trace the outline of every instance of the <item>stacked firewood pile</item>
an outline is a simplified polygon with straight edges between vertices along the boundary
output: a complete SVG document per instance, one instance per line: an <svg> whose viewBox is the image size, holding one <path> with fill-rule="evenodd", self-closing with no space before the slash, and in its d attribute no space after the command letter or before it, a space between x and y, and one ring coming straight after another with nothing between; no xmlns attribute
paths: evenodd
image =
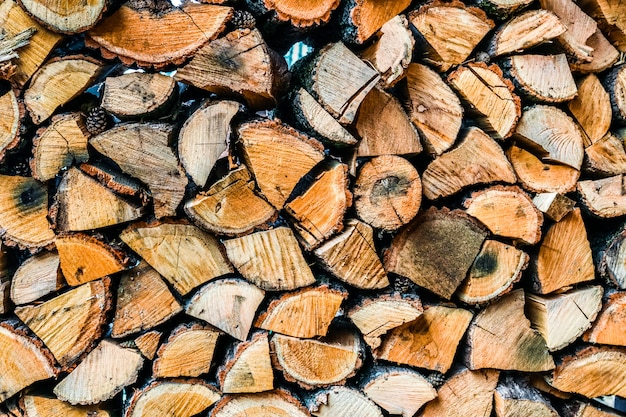
<svg viewBox="0 0 626 417"><path fill-rule="evenodd" d="M0 235L0 416L250 417L499 416L601 417L621 415L593 400L603 396L626 396L626 171L626 4L621 0L497 0L412 2L408 0L266 0L189 2L178 6L159 0L132 0L123 4L78 1L4 0L0 5ZM282 56L298 40L313 50L290 67Z"/></svg>

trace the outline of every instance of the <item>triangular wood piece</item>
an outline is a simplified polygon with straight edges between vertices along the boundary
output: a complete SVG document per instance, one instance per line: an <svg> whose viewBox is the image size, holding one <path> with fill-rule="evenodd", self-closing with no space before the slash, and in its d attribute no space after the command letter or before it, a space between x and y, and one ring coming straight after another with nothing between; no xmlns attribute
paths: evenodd
<svg viewBox="0 0 626 417"><path fill-rule="evenodd" d="M247 167L252 171L259 189L270 203L279 210L289 197L299 180L324 158L322 145L317 141L301 134L292 128L274 121L259 121L245 124L238 128L238 133Z"/></svg>
<svg viewBox="0 0 626 417"><path fill-rule="evenodd" d="M395 415L400 415L403 417L413 417L423 405L437 397L437 392L429 382L419 373L410 369L406 369L389 367L377 367L372 370L372 375L367 377L362 384L362 391L373 401L389 413Z"/></svg>
<svg viewBox="0 0 626 417"><path fill-rule="evenodd" d="M140 180L148 186L153 198L156 218L175 215L176 209L183 197L188 180L179 164L178 160L172 150L168 145L173 126L164 124L136 123L129 123L119 125L92 138L90 143L97 151L113 160L126 173ZM150 153L144 150L150 148Z"/></svg>
<svg viewBox="0 0 626 417"><path fill-rule="evenodd" d="M355 219L346 220L344 231L330 239L313 251L321 262L322 266L342 281L354 287L364 289L380 289L389 286L389 281L375 247L374 240L374 231L370 225ZM346 258L346 252L352 255Z"/></svg>
<svg viewBox="0 0 626 417"><path fill-rule="evenodd" d="M265 292L256 286L242 279L223 279L210 282L197 291L185 307L185 314L203 320L239 340L246 340L253 323L258 308L264 298Z"/></svg>
<svg viewBox="0 0 626 417"><path fill-rule="evenodd" d="M26 328L15 320L0 320L0 375L0 401L4 402L7 399L37 381L44 380L56 376L58 371L54 366L54 359L48 350L43 347L42 342L26 334Z"/></svg>
<svg viewBox="0 0 626 417"><path fill-rule="evenodd" d="M469 369L478 369L489 368L507 370L516 370L524 372L540 372L554 369L554 362L548 351L546 343L540 334L531 328L530 322L524 314L525 294L520 288L504 296L484 309L475 317L468 330L466 355L465 359Z"/></svg>
<svg viewBox="0 0 626 417"><path fill-rule="evenodd" d="M171 77L158 73L134 72L117 76L106 77L101 99L101 107L107 111L121 118L130 118L140 116L147 118L157 117L167 113L169 109L175 102L178 96L178 87L176 81Z"/></svg>
<svg viewBox="0 0 626 417"><path fill-rule="evenodd" d="M48 192L45 185L30 177L0 175L0 235L8 246L17 245L23 248L33 251L39 248L49 246L53 243L55 236L47 219Z"/></svg>
<svg viewBox="0 0 626 417"><path fill-rule="evenodd" d="M248 341L237 344L232 354L227 357L225 363L220 369L218 375L218 379L220 383L221 391L227 394L238 393L255 393L269 391L274 389L274 376L271 362L269 342L267 333L255 333Z"/></svg>
<svg viewBox="0 0 626 417"><path fill-rule="evenodd" d="M583 171L593 176L607 177L622 174L626 174L626 152L624 148L623 140L609 132L607 135L585 148L585 158L582 166Z"/></svg>
<svg viewBox="0 0 626 417"><path fill-rule="evenodd" d="M291 290L313 284L316 280L303 256L297 241L291 229L283 226L266 231L258 232L237 238L224 241L228 258L242 275L249 281L265 290L272 291L278 291Z"/></svg>
<svg viewBox="0 0 626 417"><path fill-rule="evenodd" d="M178 325L171 333L166 341L159 347L152 368L154 378L161 378L187 376L196 377L209 371L220 332L214 328L196 323Z"/></svg>
<svg viewBox="0 0 626 417"><path fill-rule="evenodd" d="M399 14L409 6L411 2L408 0L386 0L382 1L374 0L360 0L344 5L342 12L342 33L345 41L351 43L363 44L371 37L390 19Z"/></svg>
<svg viewBox="0 0 626 417"><path fill-rule="evenodd" d="M593 48L587 44L588 39L594 34L597 28L597 24L592 18L585 14L575 2L571 0L540 0L539 3L542 9L548 10L554 12L565 25L567 29L563 34L558 37L560 43L570 54L574 55L575 61L579 61L586 62L591 61L593 54Z"/></svg>
<svg viewBox="0 0 626 417"><path fill-rule="evenodd" d="M621 291L610 293L607 297L597 318L593 324L590 330L583 335L583 340L596 344L604 344L611 345L626 346L626 332L623 331L626 325L626 292Z"/></svg>
<svg viewBox="0 0 626 417"><path fill-rule="evenodd" d="M587 39L587 45L593 49L593 53L589 62L579 61L570 63L571 70L582 73L600 73L608 69L618 62L620 55L620 51L614 47L604 35L600 29L598 29Z"/></svg>
<svg viewBox="0 0 626 417"><path fill-rule="evenodd" d="M465 134L463 138L455 148L437 157L428 166L424 172L422 178L425 196L431 200L452 195L469 186L481 184L487 184L496 182L513 183L517 180L514 171L499 145L479 128L472 127Z"/></svg>
<svg viewBox="0 0 626 417"><path fill-rule="evenodd" d="M44 1L36 0L19 0L20 5L32 16L42 24L55 32L61 33L72 34L83 32L92 27L101 19L107 7L107 2L103 0L91 2L86 4L78 0L68 1L57 4L51 4Z"/></svg>
<svg viewBox="0 0 626 417"><path fill-rule="evenodd" d="M292 293L285 294L270 303L265 311L259 315L255 323L255 327L290 336L304 338L312 338L316 336L325 336L331 322L338 312L342 303L348 296L347 292L332 288L327 285L306 288Z"/></svg>
<svg viewBox="0 0 626 417"><path fill-rule="evenodd" d="M443 416L452 417L466 417L487 416L491 415L494 391L498 382L499 375L498 371L488 369L476 371L471 371L465 368L463 368L454 372L438 390L438 396L426 405L421 415L423 417L439 417Z"/></svg>
<svg viewBox="0 0 626 417"><path fill-rule="evenodd" d="M134 383L143 364L143 358L137 351L124 348L105 338L79 365L54 388L54 393L58 398L71 404L93 404L107 400L113 397L126 386Z"/></svg>
<svg viewBox="0 0 626 417"><path fill-rule="evenodd" d="M114 13L103 20L99 25L88 32L86 40L88 46L99 47L104 57L110 59L117 57L128 66L135 63L141 66L160 68L174 64L178 66L205 44L218 36L223 30L227 21L231 16L233 10L229 7L190 3L178 8L173 8L162 13L158 13L148 8L135 10L128 4L124 4ZM176 27L176 31L163 31L163 27Z"/></svg>
<svg viewBox="0 0 626 417"><path fill-rule="evenodd" d="M468 271L479 252L487 233L479 224L464 213L458 210L452 211L445 209L439 210L432 208L420 215L396 235L385 255L385 264L386 270L408 278L420 286L425 288L442 297L449 299L457 288L465 278Z"/></svg>
<svg viewBox="0 0 626 417"><path fill-rule="evenodd" d="M472 312L463 309L440 306L432 306L424 309L423 313L413 321L390 330L382 339L382 344L373 354L378 359L432 370L445 373L450 369L462 338L473 317Z"/></svg>
<svg viewBox="0 0 626 417"><path fill-rule="evenodd" d="M494 395L494 408L497 417L533 416L534 417L559 417L559 415L546 398L535 388L531 386L524 380L515 378L510 375L500 379Z"/></svg>
<svg viewBox="0 0 626 417"><path fill-rule="evenodd" d="M307 409L303 407L301 403L289 393L283 390L276 390L264 393L225 395L215 406L212 411L212 417L224 417L253 416L261 416L267 412L267 405L272 404L272 412L281 417L309 417L310 415Z"/></svg>
<svg viewBox="0 0 626 417"><path fill-rule="evenodd" d="M179 294L185 295L198 286L219 276L232 272L232 268L223 254L223 248L216 238L192 225L184 223L163 223L157 222L152 224L140 223L131 225L120 234L120 238L168 281Z"/></svg>
<svg viewBox="0 0 626 417"><path fill-rule="evenodd" d="M85 406L71 405L59 399L35 395L26 395L20 399L20 407L24 412L26 417L57 417L61 416L66 417L113 417L112 413L98 406Z"/></svg>
<svg viewBox="0 0 626 417"><path fill-rule="evenodd" d="M181 311L182 307L174 297L158 273L143 260L139 265L122 275L119 282L117 292L117 300L111 333L111 337L116 338L123 337L144 330L150 329L166 321Z"/></svg>
<svg viewBox="0 0 626 417"><path fill-rule="evenodd" d="M134 343L137 348L146 359L153 360L156 354L162 335L161 331L152 330L142 335L137 337L134 341Z"/></svg>
<svg viewBox="0 0 626 417"><path fill-rule="evenodd" d="M595 271L590 243L587 238L587 233L580 209L575 208L559 222L554 224L547 232L541 244L536 261L536 272L533 278L533 290L541 294L546 294L577 283L594 280L595 276Z"/></svg>
<svg viewBox="0 0 626 417"><path fill-rule="evenodd" d="M147 386L135 391L124 414L127 417L149 417L153 416L190 417L201 413L220 399L221 395L214 387L201 380L191 379L165 381L161 380L152 382Z"/></svg>
<svg viewBox="0 0 626 417"><path fill-rule="evenodd" d="M65 283L60 272L60 260L57 252L41 252L26 260L20 265L13 275L11 282L11 300L17 305L26 304L34 301L63 287Z"/></svg>
<svg viewBox="0 0 626 417"><path fill-rule="evenodd" d="M533 202L538 209L547 217L556 222L560 221L570 212L574 209L575 202L569 198L561 194L555 193L539 193L533 198Z"/></svg>
<svg viewBox="0 0 626 417"><path fill-rule="evenodd" d="M599 140L606 135L609 130L611 124L612 114L611 103L609 95L602 85L598 77L594 74L590 74L577 82L578 95L568 103L568 108L582 129L585 134L585 147Z"/></svg>
<svg viewBox="0 0 626 417"><path fill-rule="evenodd" d="M101 240L93 236L81 233L77 233L58 236L55 243L57 248L60 260L60 266L67 283L72 286L76 286L126 269L129 260L125 254L120 250L115 248Z"/></svg>
<svg viewBox="0 0 626 417"><path fill-rule="evenodd" d="M579 181L577 185L577 191L581 194L582 203L588 211L597 216L603 218L610 218L622 216L626 214L626 175L622 174L610 177L594 180L589 180Z"/></svg>
<svg viewBox="0 0 626 417"><path fill-rule="evenodd" d="M525 189L534 192L544 193L545 192L552 192L565 193L573 191L580 176L580 170L558 163L545 162L539 157L527 150L516 145L512 145L506 152L508 158L518 178L518 183Z"/></svg>
<svg viewBox="0 0 626 417"><path fill-rule="evenodd" d="M73 364L81 355L92 347L103 333L104 327L107 321L106 315L112 304L112 295L110 291L110 280L106 278L82 285L41 304L19 307L15 308L15 314L23 322L39 337L50 350L61 366L67 367Z"/></svg>
<svg viewBox="0 0 626 417"><path fill-rule="evenodd" d="M361 392L357 389L344 386L337 386L330 388L315 392L314 397L308 403L308 407L312 415L318 417L352 417L357 415L360 417L384 417L379 407Z"/></svg>

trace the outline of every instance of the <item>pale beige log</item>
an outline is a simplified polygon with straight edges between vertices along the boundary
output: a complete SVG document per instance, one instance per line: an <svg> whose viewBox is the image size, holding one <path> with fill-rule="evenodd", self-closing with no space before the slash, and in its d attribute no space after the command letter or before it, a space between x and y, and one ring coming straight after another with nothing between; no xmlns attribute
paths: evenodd
<svg viewBox="0 0 626 417"><path fill-rule="evenodd" d="M19 102L15 90L9 89L10 90L0 96L0 110L3 116L0 122L0 160L5 159L6 151L16 147L21 142L20 128L25 111L23 104ZM1 14L1 6L0 7Z"/></svg>
<svg viewBox="0 0 626 417"><path fill-rule="evenodd" d="M218 378L222 392L227 394L238 393L255 393L274 390L274 376L271 362L269 342L267 332L253 334L249 341L242 342L237 345L231 355L227 357L225 362L218 372Z"/></svg>
<svg viewBox="0 0 626 417"><path fill-rule="evenodd" d="M578 93L576 97L568 103L568 108L586 135L585 146L595 143L606 135L611 125L612 113L611 105L609 95L602 85L598 77L594 74L589 74L577 82Z"/></svg>
<svg viewBox="0 0 626 417"><path fill-rule="evenodd" d="M587 45L593 49L591 61L587 62L581 61L573 62L569 65L573 71L584 73L598 73L607 70L619 61L620 53L607 39L599 28L587 39Z"/></svg>
<svg viewBox="0 0 626 417"><path fill-rule="evenodd" d="M555 193L542 193L538 194L533 198L533 202L538 209L547 217L556 222L560 221L575 207L575 202L569 198L561 194L553 192Z"/></svg>
<svg viewBox="0 0 626 417"><path fill-rule="evenodd" d="M533 192L546 193L566 193L572 191L576 188L576 184L580 176L580 170L559 163L543 162L542 158L536 156L527 150L517 145L513 145L507 149L507 156L518 178L519 184L525 189Z"/></svg>
<svg viewBox="0 0 626 417"><path fill-rule="evenodd" d="M83 32L94 26L102 17L107 7L107 2L102 0L85 3L79 0L60 2L48 2L36 0L19 0L20 5L32 16L41 23L55 32L70 34L74 34Z"/></svg>
<svg viewBox="0 0 626 417"><path fill-rule="evenodd" d="M608 296L602 305L602 309L592 326L583 336L583 340L596 344L601 344L622 346L626 346L626 335L623 331L626 321L626 292L620 291L616 292L609 292Z"/></svg>
<svg viewBox="0 0 626 417"><path fill-rule="evenodd" d="M609 132L602 138L585 148L585 158L582 167L583 171L593 176L607 177L622 174L626 174L626 152L624 148L624 144L621 139Z"/></svg>
<svg viewBox="0 0 626 417"><path fill-rule="evenodd" d="M626 214L626 178L623 174L596 180L589 180L579 181L577 185L577 189L581 196L583 205L592 213L597 216L604 218L609 218L618 217Z"/></svg>
<svg viewBox="0 0 626 417"><path fill-rule="evenodd" d="M318 392L308 403L309 410L313 416L320 417L351 417L355 416L366 417L383 417L380 408L360 391L354 388L343 386L335 386Z"/></svg>
<svg viewBox="0 0 626 417"><path fill-rule="evenodd" d="M590 62L593 54L593 48L587 45L588 39L593 35L597 28L597 24L592 18L585 14L575 2L571 0L539 0L541 8L554 12L566 26L567 30L557 38L561 45L567 49L569 53L573 54L577 60L585 62Z"/></svg>
<svg viewBox="0 0 626 417"><path fill-rule="evenodd" d="M267 416L267 405L272 404L271 411L275 417L310 417L309 413L296 398L286 391L282 390L276 390L265 393L246 394L236 395L225 395L215 406L212 412L212 417L260 417Z"/></svg>
<svg viewBox="0 0 626 417"><path fill-rule="evenodd" d="M62 288L65 284L64 280L60 272L60 262L58 253L55 251L51 252L41 252L26 260L20 265L11 278L11 300L17 305L29 303Z"/></svg>
<svg viewBox="0 0 626 417"><path fill-rule="evenodd" d="M221 395L214 387L201 380L188 379L177 381L154 381L140 390L136 390L129 401L129 405L125 412L123 417L147 417L161 415L165 415L173 417L190 417L201 413L220 399Z"/></svg>
<svg viewBox="0 0 626 417"><path fill-rule="evenodd" d="M149 117L165 111L168 106L172 105L177 95L178 88L174 78L158 73L150 73L135 72L113 77L106 77L100 105L107 111L121 118L128 118L138 116Z"/></svg>
<svg viewBox="0 0 626 417"><path fill-rule="evenodd" d="M535 417L559 417L559 415L547 399L540 392L521 377L515 377L507 375L500 379L494 395L494 408L497 417L514 417L518 416Z"/></svg>
<svg viewBox="0 0 626 417"><path fill-rule="evenodd" d="M60 416L69 417L112 417L114 414L99 406L83 406L71 405L59 399L36 395L24 395L20 401L20 407L25 414L25 417L56 417Z"/></svg>
<svg viewBox="0 0 626 417"><path fill-rule="evenodd" d="M623 2L619 0L586 0L579 3L580 7L594 19L602 30L610 39L613 44L622 52L626 51L626 18L623 13Z"/></svg>

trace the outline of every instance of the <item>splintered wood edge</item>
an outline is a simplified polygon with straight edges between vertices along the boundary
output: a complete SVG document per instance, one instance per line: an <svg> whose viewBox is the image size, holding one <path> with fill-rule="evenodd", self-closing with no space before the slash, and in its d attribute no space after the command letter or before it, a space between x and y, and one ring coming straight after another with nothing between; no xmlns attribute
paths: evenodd
<svg viewBox="0 0 626 417"><path fill-rule="evenodd" d="M10 140L3 139L4 143L0 143L0 162L3 161L6 156L6 152L16 147L21 141L21 135L19 134L23 119L25 115L25 107L22 100L18 100L19 93L16 89L12 88L6 93L0 97L0 101L4 101L5 97L10 99L12 110L13 108L13 120L9 129ZM8 119L7 114L3 112L3 118L2 125Z"/></svg>

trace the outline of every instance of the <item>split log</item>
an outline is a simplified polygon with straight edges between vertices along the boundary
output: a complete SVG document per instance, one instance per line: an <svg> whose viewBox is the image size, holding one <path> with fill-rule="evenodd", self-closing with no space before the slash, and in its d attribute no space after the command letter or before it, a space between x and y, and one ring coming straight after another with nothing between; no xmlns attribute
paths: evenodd
<svg viewBox="0 0 626 417"><path fill-rule="evenodd" d="M382 344L373 354L378 359L446 373L452 365L458 347L473 316L472 312L463 309L436 305L425 308L423 313L413 321L391 329L382 339Z"/></svg>
<svg viewBox="0 0 626 417"><path fill-rule="evenodd" d="M362 165L354 186L355 209L361 219L373 227L388 231L393 231L410 222L418 212L421 204L422 184L419 174L415 167L405 159L394 155L378 156Z"/></svg>
<svg viewBox="0 0 626 417"><path fill-rule="evenodd" d="M475 116L480 126L488 133L499 139L505 139L511 135L520 118L521 112L521 102L519 98L514 92L513 84L503 76L501 69L495 65L488 66L483 63L470 63L459 67L449 75L447 79L467 104L468 113Z"/></svg>
<svg viewBox="0 0 626 417"><path fill-rule="evenodd" d="M528 194L516 186L494 186L471 194L471 198L464 201L467 213L480 221L495 235L511 238L524 244L533 245L539 242L541 238L541 227L543 223L543 215L534 205Z"/></svg>
<svg viewBox="0 0 626 417"><path fill-rule="evenodd" d="M38 125L46 120L60 107L79 95L90 86L102 70L103 64L97 60L83 56L71 56L67 57L51 59L34 74L29 86L24 93L24 102L33 122Z"/></svg>
<svg viewBox="0 0 626 417"><path fill-rule="evenodd" d="M0 314L7 314L13 308L10 296L13 278L11 276L13 272L13 269L10 264L8 253L4 251L4 249L0 244ZM22 279L18 280L22 282Z"/></svg>
<svg viewBox="0 0 626 417"><path fill-rule="evenodd" d="M110 289L110 279L105 279L91 282L72 289L41 304L16 307L15 312L16 316L29 327L31 331L41 339L60 365L66 369L78 360L81 355L92 348L103 333L103 328L107 321L107 315L112 303L112 295Z"/></svg>
<svg viewBox="0 0 626 417"><path fill-rule="evenodd" d="M604 86L609 94L613 116L620 125L626 124L626 65L622 65L615 68L608 73L604 80Z"/></svg>
<svg viewBox="0 0 626 417"><path fill-rule="evenodd" d="M423 174L424 195L431 200L452 195L469 186L496 182L515 183L516 177L512 167L499 145L479 128L473 127L466 131L463 137L456 147L435 158L427 167Z"/></svg>
<svg viewBox="0 0 626 417"><path fill-rule="evenodd" d="M87 282L93 281L108 275L123 271L128 265L130 260L123 251L107 243L100 238L82 233L58 235L55 242L57 248L60 260L60 266L67 283L72 286L77 286Z"/></svg>
<svg viewBox="0 0 626 417"><path fill-rule="evenodd" d="M18 49L28 45L30 39L37 29L32 27L21 31L13 36L5 33L0 34L0 79L6 80L10 80L13 75L17 72L17 66L13 60L19 59Z"/></svg>
<svg viewBox="0 0 626 417"><path fill-rule="evenodd" d="M140 352L146 359L153 360L156 354L162 335L160 331L153 330L143 334L135 339L134 342L135 345Z"/></svg>
<svg viewBox="0 0 626 417"><path fill-rule="evenodd" d="M413 322L424 312L419 298L406 295L392 294L394 295L385 295L374 298L363 299L360 303L348 312L348 316L353 323L359 330L363 336L364 340L373 351L381 345L383 338L387 332L406 323Z"/></svg>
<svg viewBox="0 0 626 417"><path fill-rule="evenodd" d="M545 296L531 294L527 295L526 311L533 327L541 333L546 342L550 352L562 349L570 344L591 326L602 306L602 286L593 286L573 290L560 294Z"/></svg>
<svg viewBox="0 0 626 417"><path fill-rule="evenodd" d="M417 217L396 235L385 255L385 266L387 271L409 278L418 285L444 298L449 299L464 279L471 265L479 252L487 233L478 223L461 211L439 210L432 208Z"/></svg>
<svg viewBox="0 0 626 417"><path fill-rule="evenodd" d="M620 291L609 291L602 306L602 309L596 319L592 326L583 336L584 341L596 344L602 344L622 346L626 346L626 336L622 330L626 322L626 292Z"/></svg>
<svg viewBox="0 0 626 417"><path fill-rule="evenodd" d="M514 284L519 281L529 262L529 255L513 246L494 240L486 240L469 271L467 279L459 286L455 294L458 299L464 303L472 305L479 305L491 301L504 294L510 292Z"/></svg>
<svg viewBox="0 0 626 417"><path fill-rule="evenodd" d="M228 257L235 267L247 280L265 290L272 291L278 291L291 290L313 284L315 279L303 256L293 232L288 227L280 227L266 231L258 232L237 238L224 241Z"/></svg>
<svg viewBox="0 0 626 417"><path fill-rule="evenodd" d="M121 277L118 285L115 312L112 326L111 337L118 338L152 328L168 320L182 310L181 306L172 294L158 273L143 261L138 266L124 273Z"/></svg>
<svg viewBox="0 0 626 417"><path fill-rule="evenodd" d="M198 323L183 323L175 328L158 350L152 365L152 375L156 378L165 378L186 376L196 377L209 371L220 332L209 326L205 326Z"/></svg>
<svg viewBox="0 0 626 417"><path fill-rule="evenodd" d="M363 44L369 39L388 21L395 16L399 14L411 4L410 0L399 0L401 1L387 0L380 1L372 0L353 0L342 7L341 14L341 31L345 42L352 43Z"/></svg>
<svg viewBox="0 0 626 417"><path fill-rule="evenodd" d="M437 392L429 382L418 372L408 369L388 367L376 367L369 376L366 377L362 386L362 391L374 402L389 413L395 415L400 415L403 417L412 417L426 403L437 397Z"/></svg>
<svg viewBox="0 0 626 417"><path fill-rule="evenodd" d="M343 386L337 386L319 391L314 394L313 398L308 401L308 407L312 415L318 417L351 417L357 415L361 417L383 417L380 408L360 391L356 389Z"/></svg>
<svg viewBox="0 0 626 417"><path fill-rule="evenodd" d="M285 294L270 302L266 310L259 315L255 323L255 327L277 333L300 338L312 338L318 336L326 336L331 322L338 313L342 303L348 296L347 292L332 288L327 285L320 285Z"/></svg>
<svg viewBox="0 0 626 417"><path fill-rule="evenodd" d="M304 389L311 389L315 387L325 387L344 384L346 380L354 375L362 365L361 354L361 346L358 335L349 329L337 327L331 330L328 337L320 339L301 339L274 333L271 342L272 362L275 368L282 372L286 380L296 383Z"/></svg>
<svg viewBox="0 0 626 417"><path fill-rule="evenodd" d="M511 375L507 375L499 381L494 394L494 408L497 417L531 416L534 417L559 417L559 415L546 398L536 389L521 379L515 378Z"/></svg>
<svg viewBox="0 0 626 417"><path fill-rule="evenodd" d="M585 148L585 157L582 168L585 173L593 176L608 177L622 174L626 174L626 153L623 141L611 133L608 133L607 135Z"/></svg>
<svg viewBox="0 0 626 417"><path fill-rule="evenodd" d="M533 192L544 193L565 193L573 191L576 187L577 182L580 176L580 171L570 166L551 162L543 162L543 160L524 148L517 145L513 145L507 149L507 156L517 176L519 184L525 189Z"/></svg>
<svg viewBox="0 0 626 417"><path fill-rule="evenodd" d="M87 32L86 44L93 48L99 48L104 58L111 59L117 57L124 63L128 65L136 64L143 67L160 69L170 65L180 65L204 45L218 36L224 29L226 22L233 15L230 7L200 4L186 4L180 8L173 8L160 13L150 8L134 8L131 1L122 5L118 10ZM163 31L165 27L176 28L176 31Z"/></svg>
<svg viewBox="0 0 626 417"><path fill-rule="evenodd" d="M218 379L222 392L226 394L241 393L256 393L274 390L274 376L271 362L269 342L267 333L263 332L254 334L249 341L242 342L236 345L232 353L228 355L223 365L218 372Z"/></svg>
<svg viewBox="0 0 626 417"><path fill-rule="evenodd" d="M533 202L538 209L547 217L556 222L560 221L570 212L574 209L575 202L562 194L554 193L542 193L537 195L533 198Z"/></svg>
<svg viewBox="0 0 626 417"><path fill-rule="evenodd" d="M626 52L626 18L621 11L621 7L623 4L618 1L612 0L585 0L580 3L580 7L594 19L598 23L599 27L609 38L614 45L622 52Z"/></svg>
<svg viewBox="0 0 626 417"><path fill-rule="evenodd" d="M100 104L105 110L121 118L130 118L140 116L148 118L166 114L168 110L176 101L178 88L174 78L157 73L148 73L134 72L115 77L107 77L105 81Z"/></svg>
<svg viewBox="0 0 626 417"><path fill-rule="evenodd" d="M417 63L411 63L407 68L406 81L400 84L403 93L406 97L405 103L409 117L420 133L424 146L431 155L439 155L449 149L455 142L462 124L463 108L459 99L453 91L442 79L438 74L427 66Z"/></svg>
<svg viewBox="0 0 626 417"><path fill-rule="evenodd" d="M247 123L239 127L238 132L239 140L241 144L244 161L253 174L259 188L269 203L278 209L282 207L301 178L324 158L323 147L318 141L301 134L294 129L277 121L269 120Z"/></svg>
<svg viewBox="0 0 626 417"><path fill-rule="evenodd" d="M65 281L62 276L59 269L60 263L58 252L41 252L25 260L18 268L13 275L10 282L11 300L17 305L26 304L37 300L51 293L60 289L65 285ZM0 282L4 278L0 272Z"/></svg>
<svg viewBox="0 0 626 417"><path fill-rule="evenodd" d="M321 262L322 267L344 282L354 287L364 289L379 289L387 287L389 283L387 276L374 244L374 231L370 225L355 219L345 220L345 228L340 234L327 240L313 252Z"/></svg>
<svg viewBox="0 0 626 417"><path fill-rule="evenodd" d="M285 93L289 80L289 75L284 59L268 47L257 29L238 29L209 43L194 54L193 59L186 65L177 70L176 79L213 93L224 95L229 95L244 99L251 108L260 109L274 106L279 98Z"/></svg>
<svg viewBox="0 0 626 417"><path fill-rule="evenodd" d="M220 394L214 387L201 380L191 379L181 379L183 380L154 381L140 390L136 390L129 401L129 405L125 412L123 417L142 417L155 416L160 414L175 417L190 417L201 413L220 399Z"/></svg>
<svg viewBox="0 0 626 417"><path fill-rule="evenodd" d="M103 0L90 2L86 4L78 0L51 4L47 2L38 0L19 0L19 4L32 16L39 22L51 30L58 33L74 34L86 31L95 25L102 18L107 6L107 2Z"/></svg>
<svg viewBox="0 0 626 417"><path fill-rule="evenodd" d="M309 413L296 398L286 391L282 390L276 390L265 393L226 395L225 394L212 410L212 417L234 417L241 416L260 417L266 415L268 411L267 406L271 404L271 412L278 417L310 417Z"/></svg>
<svg viewBox="0 0 626 417"><path fill-rule="evenodd" d="M532 329L530 322L524 315L525 294L520 288L504 296L478 313L470 325L468 332L465 359L467 366L472 370L487 368L506 370L515 370L525 372L540 372L553 369L555 365L544 340L538 332Z"/></svg>
<svg viewBox="0 0 626 417"><path fill-rule="evenodd" d="M548 10L540 9L538 10L529 10L518 15L507 21L497 28L488 46L488 54L493 57L510 54L516 51L522 51L552 40L565 32L567 28L561 21L557 15Z"/></svg>
<svg viewBox="0 0 626 417"><path fill-rule="evenodd" d="M599 261L598 269L602 277L611 285L623 290L626 289L626 264L624 260L626 253L626 231L623 226L614 234L607 239L606 245L602 250Z"/></svg>
<svg viewBox="0 0 626 417"><path fill-rule="evenodd" d="M174 215L178 206L184 195L187 179L172 150L168 145L172 131L172 126L164 124L150 123L130 123L119 125L100 134L90 139L90 144L100 153L113 160L126 173L138 179L147 185L153 198L155 215L157 218ZM144 149L151 149L148 154Z"/></svg>
<svg viewBox="0 0 626 417"><path fill-rule="evenodd" d="M426 62L431 64L441 72L447 72L452 66L460 64L466 60L474 49L495 25L480 8L474 7L468 7L459 1L445 2L436 1L422 6L416 11L409 13L409 19L426 43L424 53ZM459 39L459 42L450 43L450 39Z"/></svg>
<svg viewBox="0 0 626 417"><path fill-rule="evenodd" d="M16 246L33 251L39 248L51 246L54 241L55 236L46 217L47 213L48 195L46 187L35 179L27 177L0 175L0 234L7 246Z"/></svg>
<svg viewBox="0 0 626 417"><path fill-rule="evenodd" d="M626 214L626 195L625 189L626 178L623 174L596 180L589 180L579 181L577 185L577 190L581 197L582 203L589 212L601 218L612 218L622 216Z"/></svg>
<svg viewBox="0 0 626 417"><path fill-rule="evenodd" d="M534 264L533 284L533 290L541 294L547 294L577 283L594 280L595 275L591 249L582 215L580 209L575 208L559 222L554 224L546 233L539 249L539 253Z"/></svg>
<svg viewBox="0 0 626 417"><path fill-rule="evenodd" d="M98 403L112 398L126 386L134 383L143 364L143 359L137 351L124 348L109 340L103 339L97 347L89 353L72 372L57 384L54 389L54 394L60 399L74 405L79 404L85 405Z"/></svg>
<svg viewBox="0 0 626 417"><path fill-rule="evenodd" d="M100 406L72 406L65 402L55 398L50 398L37 395L25 395L20 400L19 407L23 412L25 417L56 417L60 416L71 417L113 417L113 414Z"/></svg>
<svg viewBox="0 0 626 417"><path fill-rule="evenodd" d="M570 63L570 67L574 71L582 73L599 73L608 69L618 62L620 53L606 38L600 29L596 29L593 35L587 39L587 45L594 50L593 51L590 62L579 61Z"/></svg>
<svg viewBox="0 0 626 417"><path fill-rule="evenodd" d="M216 238L192 225L184 223L166 223L156 222L151 224L141 223L133 224L124 230L119 236L123 241L166 279L180 295L186 295L193 289L219 276L232 272L232 267L224 255L222 246Z"/></svg>
<svg viewBox="0 0 626 417"><path fill-rule="evenodd" d="M355 124L356 132L361 139L357 148L357 157L361 157L385 155L412 155L421 152L422 148L417 131L402 107L398 99L378 87L374 87L365 97L360 105Z"/></svg>
<svg viewBox="0 0 626 417"><path fill-rule="evenodd" d="M286 0L265 0L261 1L253 0L248 0L249 3L261 3L260 7L267 13L272 13L278 21L288 22L293 26L297 28L304 28L317 25L324 25L330 20L331 14L339 5L339 0L326 0L312 4L303 3Z"/></svg>
<svg viewBox="0 0 626 417"><path fill-rule="evenodd" d="M125 174L114 168L106 162L93 161L89 163L83 163L79 165L79 169L88 175L96 179L105 186L121 196L125 196L131 200L147 204L148 202L148 193L142 183L138 180Z"/></svg>
<svg viewBox="0 0 626 417"><path fill-rule="evenodd" d="M578 94L568 104L569 110L585 133L584 142L585 148L596 142L605 136L609 130L611 124L612 112L610 97L595 74L589 74L577 82L577 88Z"/></svg>
<svg viewBox="0 0 626 417"><path fill-rule="evenodd" d="M13 89L10 89L0 96L0 112L4 115L0 121L0 160L4 160L7 151L17 147L21 141L20 129L25 112L24 106L18 99L16 93Z"/></svg>
<svg viewBox="0 0 626 417"><path fill-rule="evenodd" d="M596 403L590 403L579 401L574 401L574 402L565 404L559 409L561 417L617 417L619 414L606 407L600 407L600 404Z"/></svg>
<svg viewBox="0 0 626 417"><path fill-rule="evenodd" d="M252 325L258 308L264 298L264 291L244 280L238 279L224 279L211 282L203 286L190 300L185 308L185 314L203 320L239 340L246 341ZM221 301L216 304L216 300Z"/></svg>

